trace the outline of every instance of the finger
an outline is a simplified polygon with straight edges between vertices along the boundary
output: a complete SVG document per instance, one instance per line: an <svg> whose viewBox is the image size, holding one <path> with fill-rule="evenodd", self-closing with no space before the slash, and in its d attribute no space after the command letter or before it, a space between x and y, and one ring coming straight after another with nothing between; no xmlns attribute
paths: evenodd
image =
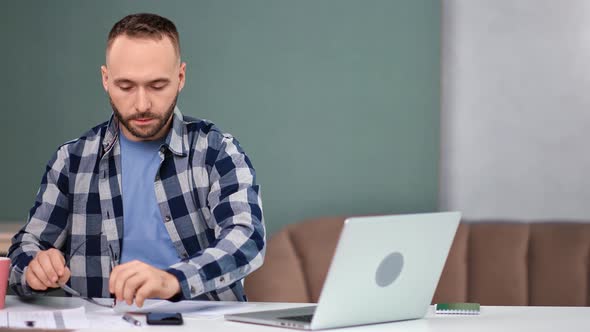
<svg viewBox="0 0 590 332"><path fill-rule="evenodd" d="M44 270L36 258L34 260L30 262L29 267L35 276L47 287L52 287L53 284L49 279Z"/></svg>
<svg viewBox="0 0 590 332"><path fill-rule="evenodd" d="M156 294L158 289L157 286L157 282L153 280L148 280L150 281L146 282L138 289L137 290L135 294L135 303L140 309L143 305L146 298L152 297Z"/></svg>
<svg viewBox="0 0 590 332"><path fill-rule="evenodd" d="M64 266L64 271L61 277L59 278L58 283L61 284L65 284L71 277L71 272L69 268L65 267Z"/></svg>
<svg viewBox="0 0 590 332"><path fill-rule="evenodd" d="M122 272L128 269L128 265L119 265L114 268L111 272L109 279L109 291L112 295L116 293L116 285L119 280L120 280L120 276Z"/></svg>
<svg viewBox="0 0 590 332"><path fill-rule="evenodd" d="M122 264L121 264L115 267L111 272L109 279L109 291L111 294L115 294L116 290L116 283L119 278L119 275L124 271L134 266L135 266L137 261L134 261Z"/></svg>
<svg viewBox="0 0 590 332"><path fill-rule="evenodd" d="M124 290L127 280L138 272L136 268L131 267L124 270L120 271L118 275L117 274L117 279L115 280L114 293L117 300L123 300L124 298Z"/></svg>
<svg viewBox="0 0 590 332"><path fill-rule="evenodd" d="M128 269L128 263L119 265L112 269L109 279L109 292L112 294L116 293L115 292L116 287L115 286L118 279L119 281L119 276L121 272L127 269Z"/></svg>
<svg viewBox="0 0 590 332"><path fill-rule="evenodd" d="M134 274L133 276L129 277L125 283L123 291L123 297L129 306L132 304L136 295L137 289L141 287L148 279L146 275Z"/></svg>
<svg viewBox="0 0 590 332"><path fill-rule="evenodd" d="M27 269L26 274L26 280L28 285L31 289L43 291L47 289L47 285L46 287L35 275L32 271L31 269Z"/></svg>
<svg viewBox="0 0 590 332"><path fill-rule="evenodd" d="M37 256L37 260L43 269L48 278L52 283L54 285L56 284L58 279L58 275L54 268L49 254L45 253L44 254L40 254Z"/></svg>
<svg viewBox="0 0 590 332"><path fill-rule="evenodd" d="M59 278L63 275L65 266L65 259L59 250L52 249L47 252L52 265L54 270L57 274Z"/></svg>
<svg viewBox="0 0 590 332"><path fill-rule="evenodd" d="M120 270L120 266L117 266L112 269L110 274L109 277L109 293L114 294L114 285L117 278L118 272Z"/></svg>

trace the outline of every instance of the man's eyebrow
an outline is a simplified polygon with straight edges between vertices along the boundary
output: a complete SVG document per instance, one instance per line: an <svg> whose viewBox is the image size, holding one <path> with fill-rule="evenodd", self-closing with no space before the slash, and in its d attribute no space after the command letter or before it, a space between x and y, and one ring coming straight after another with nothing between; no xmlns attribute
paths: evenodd
<svg viewBox="0 0 590 332"><path fill-rule="evenodd" d="M113 82L118 85L121 84L135 84L134 82L128 79L127 79L119 78L121 79L117 79Z"/></svg>
<svg viewBox="0 0 590 332"><path fill-rule="evenodd" d="M148 82L148 84L165 84L170 82L170 79L166 78L158 78ZM137 83L133 81L128 79L123 78L119 78L114 81L114 83L118 85L123 84L135 84Z"/></svg>
<svg viewBox="0 0 590 332"><path fill-rule="evenodd" d="M157 83L165 84L170 82L170 80L166 78L157 78L159 79L152 80L148 83L151 84L159 84Z"/></svg>

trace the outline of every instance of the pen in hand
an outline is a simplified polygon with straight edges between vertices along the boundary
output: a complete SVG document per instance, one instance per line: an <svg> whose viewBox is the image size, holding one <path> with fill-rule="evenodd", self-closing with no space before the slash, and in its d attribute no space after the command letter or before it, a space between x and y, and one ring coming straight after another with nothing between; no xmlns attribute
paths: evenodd
<svg viewBox="0 0 590 332"><path fill-rule="evenodd" d="M130 315L128 314L124 314L122 317L122 319L136 326L141 326L141 322L138 320L134 318Z"/></svg>

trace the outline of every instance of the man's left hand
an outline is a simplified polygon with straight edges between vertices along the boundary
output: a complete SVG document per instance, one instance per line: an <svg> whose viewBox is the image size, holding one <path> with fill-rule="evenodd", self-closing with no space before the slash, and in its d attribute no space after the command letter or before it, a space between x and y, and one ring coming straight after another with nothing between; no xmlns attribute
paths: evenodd
<svg viewBox="0 0 590 332"><path fill-rule="evenodd" d="M153 298L168 299L180 292L180 285L177 278L173 275L165 271L156 268L140 261L135 260L127 263L116 266L111 273L109 283L109 289L110 293L115 294L117 301L125 300L127 304L131 305L134 301L138 307L142 307L146 298Z"/></svg>

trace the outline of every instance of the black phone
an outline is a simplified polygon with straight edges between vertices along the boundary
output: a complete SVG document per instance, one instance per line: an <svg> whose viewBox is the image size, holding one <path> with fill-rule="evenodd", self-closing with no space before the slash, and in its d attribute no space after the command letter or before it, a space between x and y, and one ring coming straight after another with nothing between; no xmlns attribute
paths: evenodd
<svg viewBox="0 0 590 332"><path fill-rule="evenodd" d="M183 325L183 319L181 313L155 313L149 312L151 313L147 313L146 320L148 325Z"/></svg>

